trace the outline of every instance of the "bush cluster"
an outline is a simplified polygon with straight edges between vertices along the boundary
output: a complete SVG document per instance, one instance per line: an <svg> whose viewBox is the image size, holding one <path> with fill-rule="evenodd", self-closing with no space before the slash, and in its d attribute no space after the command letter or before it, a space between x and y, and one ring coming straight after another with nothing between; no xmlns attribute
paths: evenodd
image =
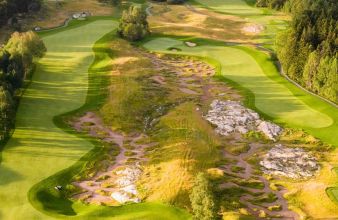
<svg viewBox="0 0 338 220"><path fill-rule="evenodd" d="M121 37L131 41L135 41L140 40L149 34L149 26L147 20L147 15L146 13L141 7L137 6L130 6L128 10L124 10L120 22L119 27L117 31L118 33Z"/></svg>
<svg viewBox="0 0 338 220"><path fill-rule="evenodd" d="M284 32L278 35L276 43L278 57L286 74L292 79L304 87L334 102L338 103L338 56L337 48L338 7L338 2L335 0L299 0L295 1L287 1L284 7L292 13L293 19L289 28Z"/></svg>

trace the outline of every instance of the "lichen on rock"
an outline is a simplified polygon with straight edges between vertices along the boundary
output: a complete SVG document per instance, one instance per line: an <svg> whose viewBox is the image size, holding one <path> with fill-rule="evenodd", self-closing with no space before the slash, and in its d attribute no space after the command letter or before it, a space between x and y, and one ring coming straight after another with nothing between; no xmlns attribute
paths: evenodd
<svg viewBox="0 0 338 220"><path fill-rule="evenodd" d="M259 131L265 134L271 140L275 141L277 136L279 136L282 131L282 128L275 124L266 121L262 121L257 113L250 109L246 108L239 102L230 100L226 101L215 100L210 104L211 108L205 117L212 124L217 126L216 131L218 133L225 136L229 135L231 133L238 132L244 134L250 131Z"/></svg>
<svg viewBox="0 0 338 220"><path fill-rule="evenodd" d="M138 197L138 193L136 185L136 181L138 180L140 175L141 175L142 171L139 166L134 165L136 166L128 166L120 170L115 171L117 178L115 181L116 187L116 191L112 192L111 197L115 200L121 204L128 202L133 202L137 203L141 201Z"/></svg>
<svg viewBox="0 0 338 220"><path fill-rule="evenodd" d="M301 148L289 148L285 147L280 144L278 144L267 153L264 158L260 163L263 172L270 175L284 176L295 179L306 178L312 177L320 168L315 157L312 156Z"/></svg>

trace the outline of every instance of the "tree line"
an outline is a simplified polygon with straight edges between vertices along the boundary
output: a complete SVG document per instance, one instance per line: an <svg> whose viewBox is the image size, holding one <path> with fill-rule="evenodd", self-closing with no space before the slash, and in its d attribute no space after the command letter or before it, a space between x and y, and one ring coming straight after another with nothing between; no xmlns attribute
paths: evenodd
<svg viewBox="0 0 338 220"><path fill-rule="evenodd" d="M284 5L286 2L286 0L257 0L256 2L256 6L259 7L266 7L274 9L282 9Z"/></svg>
<svg viewBox="0 0 338 220"><path fill-rule="evenodd" d="M284 71L289 77L307 89L320 95L338 104L338 77L337 62L338 54L337 50L338 46L338 40L337 36L338 32L338 1L334 0L298 0L296 1L287 1L283 7L292 14L292 21L290 27L284 32L278 35L276 41L277 56L281 63Z"/></svg>
<svg viewBox="0 0 338 220"><path fill-rule="evenodd" d="M153 0L156 2L165 2L169 4L181 4L185 2L185 0Z"/></svg>
<svg viewBox="0 0 338 220"><path fill-rule="evenodd" d="M18 13L26 13L32 11L37 11L40 9L42 0L0 0L0 26L5 25L9 19L16 15Z"/></svg>
<svg viewBox="0 0 338 220"><path fill-rule="evenodd" d="M25 79L27 79L34 69L34 59L42 57L46 51L46 48L43 42L36 33L30 31L22 33L16 32L12 34L10 38L4 46L0 48L0 142L4 141L8 136L10 131L13 126L15 117L15 113L17 102L17 95L22 87Z"/></svg>
<svg viewBox="0 0 338 220"><path fill-rule="evenodd" d="M289 28L277 36L276 43L277 56L283 68L285 74L302 86L311 91L338 104L338 78L337 61L338 55L337 51L338 45L338 0L256 0L256 7L267 7L282 10L291 14L292 20Z"/></svg>

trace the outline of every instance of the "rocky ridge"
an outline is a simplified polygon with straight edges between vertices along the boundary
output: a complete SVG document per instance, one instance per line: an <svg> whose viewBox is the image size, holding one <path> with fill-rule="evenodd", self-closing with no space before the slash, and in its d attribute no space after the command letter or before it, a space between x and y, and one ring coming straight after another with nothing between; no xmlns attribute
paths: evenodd
<svg viewBox="0 0 338 220"><path fill-rule="evenodd" d="M216 132L222 135L226 136L232 133L237 132L244 134L250 131L259 131L265 134L271 140L275 141L282 131L282 128L277 125L270 122L265 121L261 120L258 114L252 110L244 107L240 102L231 100L225 101L215 100L210 105L211 109L210 109L205 117L206 120L217 127Z"/></svg>
<svg viewBox="0 0 338 220"><path fill-rule="evenodd" d="M285 147L280 144L278 144L268 152L260 163L262 167L262 171L267 174L272 175L284 176L295 179L306 178L313 177L320 168L315 157L311 156L311 155L300 148L289 148Z"/></svg>

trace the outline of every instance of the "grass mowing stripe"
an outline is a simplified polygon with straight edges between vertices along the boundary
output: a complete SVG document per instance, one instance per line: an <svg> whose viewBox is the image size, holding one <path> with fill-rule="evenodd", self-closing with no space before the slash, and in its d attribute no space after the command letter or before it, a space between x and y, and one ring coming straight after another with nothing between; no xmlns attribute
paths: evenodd
<svg viewBox="0 0 338 220"><path fill-rule="evenodd" d="M117 26L116 22L106 21L95 21L86 25L44 37L48 51L45 57L40 60L30 86L27 89L21 100L17 115L15 132L3 150L3 160L0 167L0 219L45 219L47 218L32 207L27 198L27 193L34 184L61 170L70 166L94 146L88 141L66 133L53 124L54 116L79 108L85 103L87 91L87 69L93 60L92 45L96 40L110 30Z"/></svg>
<svg viewBox="0 0 338 220"><path fill-rule="evenodd" d="M33 186L29 192L29 199L33 206L42 212L52 217L62 218L87 219L139 219L156 220L161 219L165 220L178 219L189 219L190 215L184 210L156 202L125 205L120 207L110 207L90 205L85 205L80 202L74 202L66 198L61 194L53 189L54 185L65 185L69 183L72 177L80 171L87 161L91 161L95 157L100 154L102 149L100 143L93 138L75 132L65 124L63 118L74 114L101 106L102 102L105 101L106 93L106 89L109 84L110 63L114 55L109 48L109 42L116 37L114 31L106 35L96 42L93 48L95 55L95 59L89 70L89 85L86 103L80 109L55 117L54 122L65 131L81 138L88 139L95 147L72 166L55 174L45 179Z"/></svg>

